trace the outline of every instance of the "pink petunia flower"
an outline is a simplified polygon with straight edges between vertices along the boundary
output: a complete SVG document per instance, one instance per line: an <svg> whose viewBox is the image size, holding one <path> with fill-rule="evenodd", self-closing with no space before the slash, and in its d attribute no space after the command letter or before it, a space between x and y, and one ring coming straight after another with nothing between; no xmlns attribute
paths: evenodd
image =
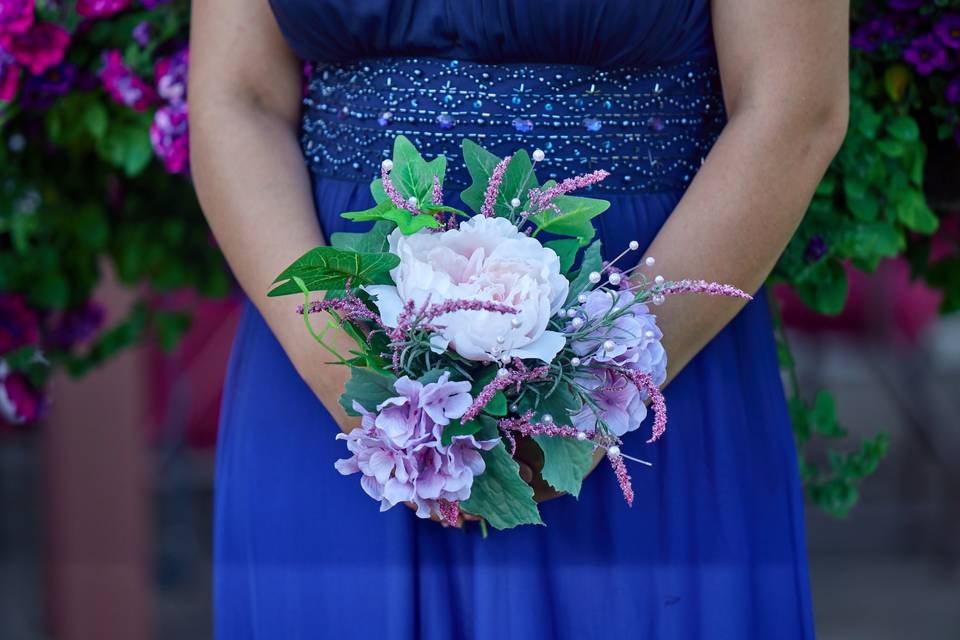
<svg viewBox="0 0 960 640"><path fill-rule="evenodd" d="M161 160L169 173L187 173L189 163L189 141L187 103L176 105L165 106L156 111L150 130L150 137L155 153Z"/></svg>
<svg viewBox="0 0 960 640"><path fill-rule="evenodd" d="M3 0L0 3L0 33L22 33L28 30L32 25L34 21L35 9L35 0Z"/></svg>
<svg viewBox="0 0 960 640"><path fill-rule="evenodd" d="M102 18L111 16L125 9L130 6L132 0L77 0L76 10L79 15L89 18Z"/></svg>
<svg viewBox="0 0 960 640"><path fill-rule="evenodd" d="M60 26L46 22L32 24L29 29L21 33L6 33L0 34L0 48L8 52L16 62L25 67L34 75L38 75L62 61L67 47L70 42L70 34Z"/></svg>
<svg viewBox="0 0 960 640"><path fill-rule="evenodd" d="M187 89L187 76L189 56L189 50L185 48L171 56L158 60L154 71L157 93L172 104L178 104L185 101Z"/></svg>
<svg viewBox="0 0 960 640"><path fill-rule="evenodd" d="M11 102L16 96L19 87L22 74L22 69L15 62L12 57L0 48L0 101L7 102Z"/></svg>
<svg viewBox="0 0 960 640"><path fill-rule="evenodd" d="M0 420L16 425L26 424L35 421L41 414L44 404L44 399L40 392L34 389L26 377L19 373L10 371L6 362L0 360Z"/></svg>
<svg viewBox="0 0 960 640"><path fill-rule="evenodd" d="M104 53L104 65L99 74L103 87L116 101L138 111L143 111L156 103L158 99L154 89L123 63L122 56L119 50L112 50Z"/></svg>

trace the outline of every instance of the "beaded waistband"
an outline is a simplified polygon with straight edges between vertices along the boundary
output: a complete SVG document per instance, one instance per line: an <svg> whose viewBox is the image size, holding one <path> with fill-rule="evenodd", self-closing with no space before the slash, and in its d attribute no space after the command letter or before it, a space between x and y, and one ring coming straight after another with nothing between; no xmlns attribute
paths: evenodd
<svg viewBox="0 0 960 640"><path fill-rule="evenodd" d="M432 58L381 58L346 64L317 64L304 99L302 146L309 166L315 174L365 182L378 175L380 162L390 155L392 138L406 134L428 159L441 154L448 157L447 185L464 187L470 181L460 156L461 140L467 136L502 157L520 148L546 150L542 180L603 168L613 175L595 188L602 192L651 192L683 189L689 183L725 122L718 72L713 61L684 63L670 67L601 69L590 67L532 63L490 64Z"/></svg>

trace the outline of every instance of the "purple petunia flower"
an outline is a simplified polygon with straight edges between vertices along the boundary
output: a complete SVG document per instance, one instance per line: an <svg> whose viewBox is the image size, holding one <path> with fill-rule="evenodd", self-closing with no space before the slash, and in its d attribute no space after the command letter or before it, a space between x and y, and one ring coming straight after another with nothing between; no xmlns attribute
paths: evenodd
<svg viewBox="0 0 960 640"><path fill-rule="evenodd" d="M35 15L35 0L3 0L0 4L0 33L22 33L28 30L33 24Z"/></svg>
<svg viewBox="0 0 960 640"><path fill-rule="evenodd" d="M186 101L188 63L189 59L189 50L185 48L171 56L160 60L156 63L154 72L157 92L160 96L173 104L178 104Z"/></svg>
<svg viewBox="0 0 960 640"><path fill-rule="evenodd" d="M919 74L928 75L937 69L944 67L948 61L947 54L939 40L932 33L913 39L910 44L904 52L904 59L914 65Z"/></svg>
<svg viewBox="0 0 960 640"><path fill-rule="evenodd" d="M893 9L899 11L909 11L917 9L921 7L923 3L923 0L888 0L888 6Z"/></svg>
<svg viewBox="0 0 960 640"><path fill-rule="evenodd" d="M163 107L157 110L150 128L150 139L156 154L161 160L169 174L188 173L189 159L189 136L187 104L183 103Z"/></svg>
<svg viewBox="0 0 960 640"><path fill-rule="evenodd" d="M472 401L469 382L450 382L449 373L444 373L436 382L424 384L404 376L395 382L394 388L399 395L387 399L379 405L375 414L354 401L354 407L362 416L361 426L347 434L338 434L337 439L346 440L348 449L353 455L349 458L338 460L334 467L343 475L362 473L361 486L368 495L381 502L381 510L387 510L400 503L411 502L417 505L417 515L422 518L441 514L441 503L451 503L469 499L474 478L486 469L479 451L494 448L500 439L479 441L472 435L454 436L449 446L441 443L443 427L463 416Z"/></svg>
<svg viewBox="0 0 960 640"><path fill-rule="evenodd" d="M135 26L131 34L135 42L142 47L146 47L150 42L152 35L153 28L151 23L147 21L142 21Z"/></svg>
<svg viewBox="0 0 960 640"><path fill-rule="evenodd" d="M917 17L910 13L895 13L881 18L881 19L888 27L892 34L892 38L896 39L908 36L912 34L918 22Z"/></svg>
<svg viewBox="0 0 960 640"><path fill-rule="evenodd" d="M858 49L868 52L874 51L880 45L893 39L896 34L893 27L889 21L879 18L870 21L858 27L854 32L851 38L851 46Z"/></svg>
<svg viewBox="0 0 960 640"><path fill-rule="evenodd" d="M945 46L955 49L960 49L960 14L944 14L933 27L934 32Z"/></svg>
<svg viewBox="0 0 960 640"><path fill-rule="evenodd" d="M634 293L625 291L614 294L597 288L586 294L586 299L578 311L578 316L572 320L568 329L573 330L578 317L584 320L584 327L597 326L594 330L582 337L571 340L570 347L581 359L582 365L589 365L593 363L610 364L637 370L650 374L657 385L662 384L666 377L666 353L661 343L662 333L656 324L655 316L649 313L647 305L634 302ZM625 311L608 320L602 320L612 314L615 307Z"/></svg>
<svg viewBox="0 0 960 640"><path fill-rule="evenodd" d="M24 84L21 103L25 108L34 109L44 109L49 107L55 99L66 94L73 88L77 75L77 69L74 65L67 63L62 63L49 69L39 76L30 76Z"/></svg>
<svg viewBox="0 0 960 640"><path fill-rule="evenodd" d="M805 249L804 257L809 262L816 262L823 258L828 251L828 246L822 235L814 235L809 240Z"/></svg>
<svg viewBox="0 0 960 640"><path fill-rule="evenodd" d="M66 350L88 339L100 328L105 318L105 309L94 301L88 301L79 307L65 311L60 317L50 333L48 338L51 344L58 348Z"/></svg>
<svg viewBox="0 0 960 640"><path fill-rule="evenodd" d="M37 316L33 310L26 305L21 294L1 293L0 298L0 355L10 352L25 346L36 345L39 339L39 328Z"/></svg>
<svg viewBox="0 0 960 640"><path fill-rule="evenodd" d="M152 9L170 2L170 0L141 0L141 5L148 9Z"/></svg>
<svg viewBox="0 0 960 640"><path fill-rule="evenodd" d="M947 83L945 90L945 98L948 103L953 104L960 104L960 76L956 76Z"/></svg>

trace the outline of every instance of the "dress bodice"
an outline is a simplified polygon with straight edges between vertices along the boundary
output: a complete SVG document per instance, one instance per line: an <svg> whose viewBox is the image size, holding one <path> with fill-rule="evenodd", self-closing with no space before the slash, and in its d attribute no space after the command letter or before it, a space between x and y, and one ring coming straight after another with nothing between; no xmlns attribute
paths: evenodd
<svg viewBox="0 0 960 640"><path fill-rule="evenodd" d="M692 60L713 54L709 0L270 0L281 29L300 58L311 61L342 62L368 58L398 56L421 56L501 63L520 62L544 62L610 67L645 67Z"/></svg>

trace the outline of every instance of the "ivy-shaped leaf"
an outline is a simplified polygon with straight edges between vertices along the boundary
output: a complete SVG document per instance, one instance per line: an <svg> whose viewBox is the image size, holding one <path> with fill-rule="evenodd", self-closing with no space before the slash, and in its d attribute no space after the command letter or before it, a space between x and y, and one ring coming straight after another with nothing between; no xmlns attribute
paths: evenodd
<svg viewBox="0 0 960 640"><path fill-rule="evenodd" d="M591 221L595 217L607 210L610 205L609 201L601 199L564 195L553 198L553 203L559 208L559 212L550 208L530 218L538 227L538 231L543 231L558 235L570 236L578 239L581 246L585 246L595 236L596 231Z"/></svg>
<svg viewBox="0 0 960 640"><path fill-rule="evenodd" d="M550 241L544 243L544 246L554 251L558 256L560 260L560 267L561 273L567 273L572 267L575 262L576 256L581 245L577 239L558 239Z"/></svg>
<svg viewBox="0 0 960 640"><path fill-rule="evenodd" d="M399 257L389 253L360 253L342 250L327 246L321 246L313 249L293 263L276 278L275 283L281 283L267 294L272 297L300 293L300 289L293 279L295 277L301 278L309 291L323 291L343 289L347 280L355 287L367 284L387 284L391 282L388 272L399 264Z"/></svg>
<svg viewBox="0 0 960 640"><path fill-rule="evenodd" d="M461 503L461 507L465 512L483 517L494 527L501 530L525 524L543 524L535 501L533 489L521 479L517 462L511 457L502 443L489 450L481 453L485 463L485 472L474 479L469 499Z"/></svg>
<svg viewBox="0 0 960 640"><path fill-rule="evenodd" d="M366 368L357 367L352 369L351 378L345 383L344 394L340 397L339 402L348 415L356 416L360 414L352 406L354 400L369 411L375 411L377 406L387 399L397 395L394 385L396 377L390 374L376 372Z"/></svg>
<svg viewBox="0 0 960 640"><path fill-rule="evenodd" d="M579 441L571 438L546 436L540 435L533 438L543 452L544 462L541 474L544 480L557 490L578 497L584 477L591 468L593 453L593 446L591 442L585 441Z"/></svg>
<svg viewBox="0 0 960 640"><path fill-rule="evenodd" d="M598 240L594 242L585 250L580 269L570 285L568 296L564 306L572 304L582 292L588 289L592 285L589 281L589 274L593 271L600 271L602 267L601 242Z"/></svg>
<svg viewBox="0 0 960 640"><path fill-rule="evenodd" d="M479 214L484 198L485 192L494 169L501 159L469 139L464 139L462 145L464 162L472 180L471 185L461 193L461 200L475 212ZM538 186L538 181L533 171L529 156L525 150L520 150L514 153L505 173L494 208L496 215L503 216L508 214L510 210L509 204L513 197L520 198L522 207L528 200L527 194L531 188Z"/></svg>
<svg viewBox="0 0 960 640"><path fill-rule="evenodd" d="M330 245L338 249L363 253L380 253L387 252L389 248L388 235L395 225L389 221L380 220L368 231L363 233L343 232L337 232L330 235Z"/></svg>

